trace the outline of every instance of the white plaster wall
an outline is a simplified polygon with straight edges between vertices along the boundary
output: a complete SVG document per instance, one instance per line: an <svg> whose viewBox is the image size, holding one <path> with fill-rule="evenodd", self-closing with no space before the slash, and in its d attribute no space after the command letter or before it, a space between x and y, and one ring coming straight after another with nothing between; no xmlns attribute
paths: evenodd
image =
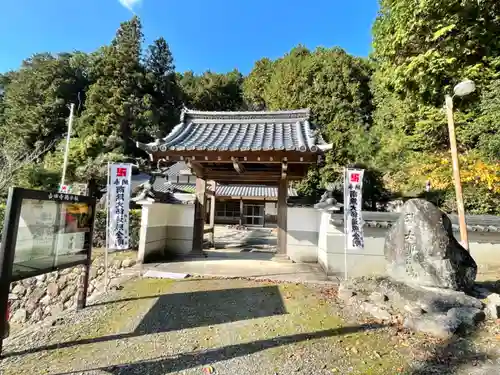
<svg viewBox="0 0 500 375"><path fill-rule="evenodd" d="M277 215L277 206L276 202L265 202L265 214L268 215Z"/></svg>
<svg viewBox="0 0 500 375"><path fill-rule="evenodd" d="M192 248L192 232L194 217L194 205L183 205L152 203L144 203L142 209L140 236L138 256L138 261L142 262L154 255L164 255L167 253L178 255L188 253Z"/></svg>
<svg viewBox="0 0 500 375"><path fill-rule="evenodd" d="M318 262L328 275L329 273L328 256L327 252L328 242L328 238L330 227L330 214L325 211L318 210L319 219L318 220L318 224L319 229L318 234Z"/></svg>
<svg viewBox="0 0 500 375"><path fill-rule="evenodd" d="M386 275L386 264L384 254L384 246L387 229L381 228L370 228L364 227L365 247L362 251L351 251L347 253L347 270L348 277L352 277L382 275ZM329 275L336 275L343 276L345 269L344 240L343 227L338 227L328 224L328 228L325 235L324 228L328 219L326 214L323 221L323 226L320 225L320 233L318 247L318 261ZM478 266L478 273L486 273L491 269L498 269L500 266L500 233L487 233L469 232L469 243L471 254L475 260ZM454 233L456 238L459 239L459 233Z"/></svg>
<svg viewBox="0 0 500 375"><path fill-rule="evenodd" d="M138 261L143 262L152 256L158 254L162 254L166 247L167 243L167 228L169 215L168 214L168 205L164 205L155 203L150 203L142 205L140 236L138 254Z"/></svg>
<svg viewBox="0 0 500 375"><path fill-rule="evenodd" d="M314 263L318 262L318 235L319 213L317 209L305 207L288 207L287 216L287 256L293 261L301 263Z"/></svg>
<svg viewBox="0 0 500 375"><path fill-rule="evenodd" d="M176 205L169 205L169 219L167 231L167 244L166 251L173 254L179 255L188 253L192 250L193 242L194 207L194 205L188 204L180 204Z"/></svg>
<svg viewBox="0 0 500 375"><path fill-rule="evenodd" d="M326 261L323 267L329 275L334 275L345 276L346 268L348 277L370 276L381 275L385 274L385 261L383 249L385 232L379 229L364 228L365 246L364 250L351 250L345 253L345 240L343 227L337 227L330 224L327 237Z"/></svg>

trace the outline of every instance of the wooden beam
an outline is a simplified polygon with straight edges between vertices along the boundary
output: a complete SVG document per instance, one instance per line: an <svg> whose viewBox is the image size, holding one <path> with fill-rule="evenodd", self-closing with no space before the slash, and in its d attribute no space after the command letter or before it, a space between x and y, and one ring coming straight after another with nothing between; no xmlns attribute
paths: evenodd
<svg viewBox="0 0 500 375"><path fill-rule="evenodd" d="M206 176L207 179L214 180L220 183L247 184L272 184L277 185L278 181L282 179L282 173L264 174L251 174L248 170L245 174L239 175L235 174L219 173L218 174L212 173L207 173ZM289 180L299 180L305 177L303 174L292 174L288 173L286 177Z"/></svg>
<svg viewBox="0 0 500 375"><path fill-rule="evenodd" d="M251 200L262 201L263 199L262 197L248 196L219 196L218 198L222 200L222 199L233 200L239 200L240 198L244 200L244 201ZM277 200L277 198L269 197L264 200L267 202L272 202L270 201L276 202ZM278 184L278 182L276 182L275 186L279 185Z"/></svg>
<svg viewBox="0 0 500 375"><path fill-rule="evenodd" d="M263 163L280 164L286 158L289 163L310 164L317 163L318 153L291 151L264 151L260 152L252 151L208 151L184 150L182 151L167 151L163 152L159 151L155 153L151 154L152 160L156 161L163 158L167 161L172 162L191 160L200 163L232 163L234 158L238 158L239 163Z"/></svg>
<svg viewBox="0 0 500 375"><path fill-rule="evenodd" d="M286 254L287 250L287 203L288 187L288 183L287 179L283 179L279 181L278 190L277 216L278 224L278 231L277 235L278 245L278 253L282 254Z"/></svg>
<svg viewBox="0 0 500 375"><path fill-rule="evenodd" d="M284 160L285 161L282 161L281 178L282 180L287 178L288 162Z"/></svg>
<svg viewBox="0 0 500 375"><path fill-rule="evenodd" d="M206 213L205 203L205 199L206 181L200 178L196 178L195 205L195 210L193 228L193 245L192 252L198 254L203 252L203 245L204 229Z"/></svg>
<svg viewBox="0 0 500 375"><path fill-rule="evenodd" d="M203 178L205 174L203 166L200 164L191 160L192 159L188 159L187 161L186 159L186 164L191 171L192 174L200 178Z"/></svg>
<svg viewBox="0 0 500 375"><path fill-rule="evenodd" d="M235 169L238 174L242 174L246 171L245 170L244 166L240 163L238 158L236 157L232 157L233 168Z"/></svg>

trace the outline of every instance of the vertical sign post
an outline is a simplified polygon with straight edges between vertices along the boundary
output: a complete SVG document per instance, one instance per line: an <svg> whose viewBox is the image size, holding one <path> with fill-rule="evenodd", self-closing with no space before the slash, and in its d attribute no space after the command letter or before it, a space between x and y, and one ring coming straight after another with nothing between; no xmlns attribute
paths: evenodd
<svg viewBox="0 0 500 375"><path fill-rule="evenodd" d="M104 282L104 290L106 293L108 286L108 262L109 240L109 231L110 233L109 224L109 208L110 206L109 201L111 186L110 181L111 177L110 168L110 164L108 161L107 166L107 178L106 201L106 207L105 240L105 259Z"/></svg>
<svg viewBox="0 0 500 375"><path fill-rule="evenodd" d="M356 169L344 168L344 232L345 246L344 267L345 279L347 280L348 275L347 254L349 250L359 250L364 248L363 222L362 217L362 191L364 170L360 169Z"/></svg>
<svg viewBox="0 0 500 375"><path fill-rule="evenodd" d="M129 211L131 187L132 164L110 164L108 170L107 206L107 228L106 265L105 270L107 275L107 255L108 249L123 250L129 249ZM105 283L107 289L107 277Z"/></svg>

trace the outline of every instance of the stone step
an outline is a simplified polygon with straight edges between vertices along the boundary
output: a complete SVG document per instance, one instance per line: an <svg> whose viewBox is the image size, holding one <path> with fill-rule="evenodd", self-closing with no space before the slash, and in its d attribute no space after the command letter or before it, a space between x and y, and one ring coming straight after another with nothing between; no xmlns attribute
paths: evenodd
<svg viewBox="0 0 500 375"><path fill-rule="evenodd" d="M291 264L294 263L289 257L283 254L276 254L271 258L271 262L272 261L280 263L287 263Z"/></svg>

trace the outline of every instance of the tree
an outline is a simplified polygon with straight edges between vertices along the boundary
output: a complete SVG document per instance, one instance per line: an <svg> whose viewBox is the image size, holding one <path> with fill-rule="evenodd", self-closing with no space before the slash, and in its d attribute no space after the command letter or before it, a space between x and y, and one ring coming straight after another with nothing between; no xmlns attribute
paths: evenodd
<svg viewBox="0 0 500 375"><path fill-rule="evenodd" d="M198 76L191 71L186 72L180 76L179 82L183 92L183 101L185 106L192 109L207 111L235 111L244 109L244 103L242 91L243 77L239 71L234 70L225 74L219 74L208 71Z"/></svg>
<svg viewBox="0 0 500 375"><path fill-rule="evenodd" d="M371 68L366 61L349 55L340 48L319 48L312 52L300 45L283 57L273 62L263 59L257 62L244 86L244 95L250 105L275 110L310 108L314 123L320 126L323 134L334 145L330 161L344 165L348 162L354 162L367 147L358 143L368 141L363 135L371 124L371 95L369 87Z"/></svg>
<svg viewBox="0 0 500 375"><path fill-rule="evenodd" d="M454 85L466 78L474 80L478 88L477 92L463 98L455 97L455 115L457 139L461 156L468 160L475 160L478 166L498 162L498 149L496 135L500 129L497 119L500 108L496 103L495 87L499 72L500 41L495 36L500 29L499 4L492 0L477 1L443 0L381 0L380 13L373 27L373 57L375 69L371 85L375 107L370 137L376 141L373 163L384 170L384 179L391 190L403 193L423 191L426 180L431 180L432 191L443 197L439 202L448 209L452 209L449 198L453 193L449 160L449 143L446 118L442 110L445 93L451 93ZM486 194L485 199L492 202L496 191L490 187L495 174L489 173L487 178L479 177L485 173L478 167L471 170L474 180L464 180L464 191L475 189ZM483 212L491 213L490 206L483 205ZM463 177L469 174L467 167L463 166Z"/></svg>
<svg viewBox="0 0 500 375"><path fill-rule="evenodd" d="M426 103L438 106L442 104L444 93L450 91L453 86L464 78L472 79L481 84L491 79L496 73L500 48L500 40L494 37L500 28L500 4L495 0L471 1L447 0L380 0L380 13L373 26L373 38L374 55L385 84L397 93L417 96Z"/></svg>
<svg viewBox="0 0 500 375"><path fill-rule="evenodd" d="M87 80L76 67L72 66L73 54L62 54L55 56L43 52L43 54L37 54L23 62L21 69L14 73L9 75L7 84L4 90L3 99L3 125L0 131L0 137L13 143L21 140L28 149L37 149L39 142L43 147L51 144L53 140L61 137L66 131L69 112L68 103L77 103L79 94L84 92L89 84Z"/></svg>
<svg viewBox="0 0 500 375"><path fill-rule="evenodd" d="M32 149L27 149L25 145L19 142L18 143L6 142L5 141L0 144L0 194L5 196L9 187L10 187L18 174L19 171L28 166L32 165L53 146L53 144L43 145L39 145Z"/></svg>
<svg viewBox="0 0 500 375"><path fill-rule="evenodd" d="M476 122L476 126L466 127L461 138L471 139L470 143L476 143L480 151L493 162L500 160L500 79L496 79L489 84L483 92L479 105L480 111L480 115Z"/></svg>
<svg viewBox="0 0 500 375"><path fill-rule="evenodd" d="M245 79L243 86L243 94L248 106L255 110L265 110L267 106L265 98L265 88L271 77L272 76L274 63L268 58L263 58L263 59L256 61L252 70L248 76Z"/></svg>
<svg viewBox="0 0 500 375"><path fill-rule="evenodd" d="M151 98L149 113L149 125L146 131L142 138L154 136L159 133L164 136L170 132L174 125L179 122L180 110L182 105L181 98L181 91L177 81L173 59L169 46L164 38L159 38L150 45L144 62L147 82L147 90Z"/></svg>
<svg viewBox="0 0 500 375"><path fill-rule="evenodd" d="M141 60L142 27L139 19L135 16L129 21L123 22L117 32L110 46L102 49L100 56L95 59L95 74L97 78L88 90L85 110L78 122L77 129L78 136L84 138L88 148L88 157L93 158L104 152L117 152L132 156L137 151L131 139L141 133L147 125L146 112L152 99L150 95L145 94L143 88L146 81Z"/></svg>

